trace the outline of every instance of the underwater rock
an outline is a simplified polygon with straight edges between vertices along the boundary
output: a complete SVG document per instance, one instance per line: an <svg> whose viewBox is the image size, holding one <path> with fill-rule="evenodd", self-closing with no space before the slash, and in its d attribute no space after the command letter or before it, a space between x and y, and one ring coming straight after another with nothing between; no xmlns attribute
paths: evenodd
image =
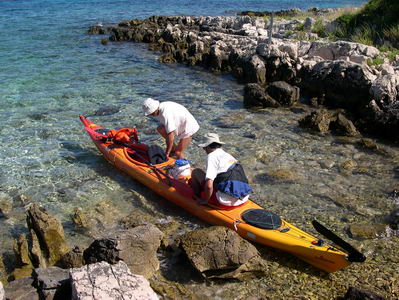
<svg viewBox="0 0 399 300"><path fill-rule="evenodd" d="M185 287L185 285L179 282L173 281L168 280L158 275L150 279L151 288L158 294L163 296L163 299L182 299L180 300L187 299L202 299L195 297L194 292Z"/></svg>
<svg viewBox="0 0 399 300"><path fill-rule="evenodd" d="M343 300L366 300L364 299L371 300L386 300L386 298L376 294L364 289L357 287L349 287L345 295L342 299Z"/></svg>
<svg viewBox="0 0 399 300"><path fill-rule="evenodd" d="M298 121L300 126L306 128L308 128L314 130L318 132L325 133L329 131L330 124L334 119L330 112L326 110L322 109L322 110L315 111L310 114L311 115L306 116Z"/></svg>
<svg viewBox="0 0 399 300"><path fill-rule="evenodd" d="M389 226L385 224L351 224L348 229L349 234L351 238L369 239L387 237L388 233Z"/></svg>
<svg viewBox="0 0 399 300"><path fill-rule="evenodd" d="M257 176L257 180L262 181L266 180L267 181L271 183L278 182L295 182L300 180L300 179L299 175L290 170L282 169L277 169L275 170L271 170L265 174L260 174Z"/></svg>
<svg viewBox="0 0 399 300"><path fill-rule="evenodd" d="M119 112L120 110L120 108L118 107L102 107L93 114L96 116L107 116L115 114Z"/></svg>
<svg viewBox="0 0 399 300"><path fill-rule="evenodd" d="M76 230L81 231L85 231L90 230L92 224L88 216L83 212L81 208L75 208L74 213L71 217L73 223L74 223Z"/></svg>
<svg viewBox="0 0 399 300"><path fill-rule="evenodd" d="M357 167L357 163L353 160L347 160L343 162L340 167L340 170L345 173L346 172L348 172L352 170Z"/></svg>
<svg viewBox="0 0 399 300"><path fill-rule="evenodd" d="M127 229L136 227L141 225L154 224L157 222L157 218L144 212L137 209L135 209L128 215L120 220L121 225L125 228Z"/></svg>
<svg viewBox="0 0 399 300"><path fill-rule="evenodd" d="M26 212L27 216L27 225L33 235L36 235L46 261L49 266L53 265L59 261L62 256L70 250L69 246L65 240L64 229L59 221L47 213L46 209L34 203L29 205Z"/></svg>
<svg viewBox="0 0 399 300"><path fill-rule="evenodd" d="M16 280L31 277L33 270L34 269L30 266L26 266L26 265L19 268L15 268L9 277L9 280Z"/></svg>
<svg viewBox="0 0 399 300"><path fill-rule="evenodd" d="M346 136L352 137L359 136L360 134L352 122L348 119L341 113L338 113L336 121L331 125L333 125L335 130L340 133Z"/></svg>
<svg viewBox="0 0 399 300"><path fill-rule="evenodd" d="M3 217L7 217L7 216L10 212L12 209L12 198L7 194L3 192L0 192L0 218Z"/></svg>

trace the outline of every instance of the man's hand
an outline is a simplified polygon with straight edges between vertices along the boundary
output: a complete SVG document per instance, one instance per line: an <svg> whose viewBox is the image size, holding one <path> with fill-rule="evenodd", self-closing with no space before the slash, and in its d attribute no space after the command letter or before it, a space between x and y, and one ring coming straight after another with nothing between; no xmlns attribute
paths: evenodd
<svg viewBox="0 0 399 300"><path fill-rule="evenodd" d="M198 196L194 195L194 198L198 204L202 205L206 205L208 202L208 201Z"/></svg>
<svg viewBox="0 0 399 300"><path fill-rule="evenodd" d="M171 131L173 132L167 133L166 140L166 150L165 152L167 157L170 157L171 153L173 149L174 143L175 131Z"/></svg>

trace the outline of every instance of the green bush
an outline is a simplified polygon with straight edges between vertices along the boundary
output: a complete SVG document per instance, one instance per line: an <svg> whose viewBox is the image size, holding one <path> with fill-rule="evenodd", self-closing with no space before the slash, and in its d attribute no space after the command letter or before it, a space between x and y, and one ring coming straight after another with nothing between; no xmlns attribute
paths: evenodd
<svg viewBox="0 0 399 300"><path fill-rule="evenodd" d="M348 14L344 14L337 18L335 21L339 23L338 24L344 27L348 27L348 26L352 21L355 17L356 16L355 14L347 13Z"/></svg>
<svg viewBox="0 0 399 300"><path fill-rule="evenodd" d="M399 23L388 28L383 30L384 38L392 43L395 47L399 47ZM399 19L399 16L398 17Z"/></svg>
<svg viewBox="0 0 399 300"><path fill-rule="evenodd" d="M396 56L399 55L399 49L394 49L396 50L387 53L386 55L387 57L391 62L396 60Z"/></svg>
<svg viewBox="0 0 399 300"><path fill-rule="evenodd" d="M379 57L372 59L371 58L367 59L367 63L369 66L382 65L384 63L384 59Z"/></svg>
<svg viewBox="0 0 399 300"><path fill-rule="evenodd" d="M295 25L295 30L298 31L304 31L304 23L299 23Z"/></svg>
<svg viewBox="0 0 399 300"><path fill-rule="evenodd" d="M351 35L351 39L353 42L360 43L367 45L373 45L373 44L375 33L373 29L370 25L364 25L357 28L357 30Z"/></svg>
<svg viewBox="0 0 399 300"><path fill-rule="evenodd" d="M325 25L321 19L317 19L319 20L316 20L313 27L312 32L318 34L318 36L322 37L326 37L327 36L325 30Z"/></svg>
<svg viewBox="0 0 399 300"><path fill-rule="evenodd" d="M354 14L344 14L336 19L341 28L334 34L338 38L348 38L355 42L367 44L381 45L384 44L384 40L390 41L395 47L399 47L399 0L369 0L369 2L358 12Z"/></svg>
<svg viewBox="0 0 399 300"><path fill-rule="evenodd" d="M286 30L284 34L285 39L286 38L290 38L292 36L293 32L292 30Z"/></svg>

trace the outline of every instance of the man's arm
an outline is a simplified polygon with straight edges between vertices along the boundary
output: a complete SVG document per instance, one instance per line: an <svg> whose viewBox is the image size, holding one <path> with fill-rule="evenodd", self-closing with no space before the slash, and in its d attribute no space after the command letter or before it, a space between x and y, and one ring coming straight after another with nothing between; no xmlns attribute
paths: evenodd
<svg viewBox="0 0 399 300"><path fill-rule="evenodd" d="M213 191L213 180L209 179L206 179L204 189L204 198L196 197L197 202L200 204L207 204L212 195Z"/></svg>
<svg viewBox="0 0 399 300"><path fill-rule="evenodd" d="M174 143L175 131L171 131L173 132L167 133L166 142L166 156L169 157L171 152L173 148Z"/></svg>

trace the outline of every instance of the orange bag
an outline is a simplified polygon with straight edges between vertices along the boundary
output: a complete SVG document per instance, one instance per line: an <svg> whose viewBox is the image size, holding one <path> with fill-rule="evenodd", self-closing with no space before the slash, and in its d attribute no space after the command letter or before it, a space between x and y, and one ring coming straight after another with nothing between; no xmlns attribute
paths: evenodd
<svg viewBox="0 0 399 300"><path fill-rule="evenodd" d="M110 130L107 136L108 139L114 140L121 143L127 143L131 141L132 138L136 143L138 141L137 130L134 128L122 128L117 131L115 130Z"/></svg>

